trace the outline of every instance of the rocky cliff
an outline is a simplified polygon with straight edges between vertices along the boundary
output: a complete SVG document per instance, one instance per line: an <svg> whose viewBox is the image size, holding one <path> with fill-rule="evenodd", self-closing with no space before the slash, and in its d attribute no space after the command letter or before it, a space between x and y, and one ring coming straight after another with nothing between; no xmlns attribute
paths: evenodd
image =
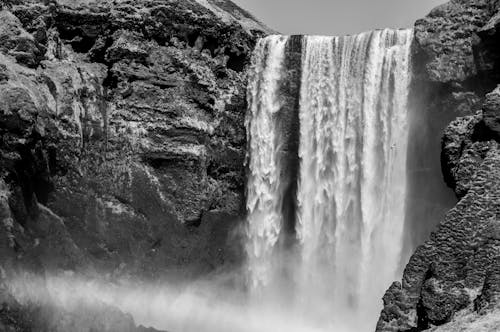
<svg viewBox="0 0 500 332"><path fill-rule="evenodd" d="M231 239L244 211L244 165L246 142L244 119L246 108L246 66L257 38L270 32L250 15L229 1L199 0L92 1L88 0L2 0L0 15L0 278L7 278L15 271L49 272L60 271L90 275L97 273L112 276L134 275L153 279L164 273L196 276L239 261L240 250ZM4 325L20 314L14 301L4 301L11 304L0 311Z"/></svg>
<svg viewBox="0 0 500 332"><path fill-rule="evenodd" d="M110 279L137 275L146 280L167 274L194 277L241 261L241 251L234 237L244 211L244 161L247 147L244 121L246 106L246 67L257 38L270 32L250 15L227 0L1 0L0 23L0 331L154 331L137 326L130 316L104 305L63 310L52 306L25 305L12 297L2 281L20 272L41 274L53 272L86 275L105 275ZM498 331L500 308L500 87L500 4L493 0L452 0L416 23L413 56L415 66L411 100L416 111L413 131L421 131L410 144L410 155L416 157L439 151L436 141L442 137L441 164L445 182L456 194L446 199L437 160L414 165L410 187L413 195L422 205L411 210L409 227L419 221L424 232L411 240L419 243L451 204L458 202L427 241L416 250L405 270L402 282L394 283L384 297L384 305L377 331L459 331ZM437 185L421 188L418 179L434 177ZM297 86L283 86L285 95ZM289 47L299 49L297 38Z"/></svg>
<svg viewBox="0 0 500 332"><path fill-rule="evenodd" d="M421 331L429 329L437 331L497 331L499 325L498 316L500 305L500 159L499 145L500 91L496 86L500 83L500 75L498 43L500 36L497 31L500 21L499 3L495 1L479 0L469 1L453 0L448 3L436 8L424 19L417 21L415 27L413 100L419 100L418 106L425 117L434 119L432 133L443 133L438 129L441 124L451 121L445 130L442 140L441 163L444 180L455 192L458 202L447 214L437 229L423 245L416 250L405 269L402 282L395 282L384 296L384 307L376 331Z"/></svg>

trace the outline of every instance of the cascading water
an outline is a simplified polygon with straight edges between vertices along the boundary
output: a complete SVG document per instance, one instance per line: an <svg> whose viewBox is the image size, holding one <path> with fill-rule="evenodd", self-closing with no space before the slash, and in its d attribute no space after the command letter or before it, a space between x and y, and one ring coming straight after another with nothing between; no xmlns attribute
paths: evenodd
<svg viewBox="0 0 500 332"><path fill-rule="evenodd" d="M249 214L247 249L250 269L250 278L253 287L268 282L274 247L278 241L283 221L281 209L283 197L283 189L280 182L281 160L279 156L282 144L280 138L277 121L277 113L281 107L281 101L278 93L279 87L279 80L284 69L285 47L288 38L284 36L271 36L258 42L252 61L252 70L250 74L248 92L249 114L247 118L247 125L249 136L249 148L251 155L249 166L249 176L247 192L247 206Z"/></svg>
<svg viewBox="0 0 500 332"><path fill-rule="evenodd" d="M376 317L383 292L396 277L400 256L405 207L407 132L407 102L409 82L409 58L411 31L381 30L349 37L305 37L300 117L301 127L301 145L300 149L301 169L298 197L299 202L298 235L302 249L305 284L309 284L320 276L328 279L319 284L333 285L325 289L334 300L335 309L349 307L365 317Z"/></svg>
<svg viewBox="0 0 500 332"><path fill-rule="evenodd" d="M381 297L392 281L396 279L399 268L405 214L406 168L408 125L407 103L410 78L410 48L413 31L385 29L348 37L302 37L302 59L299 115L300 135L299 161L296 221L284 220L280 213L283 202L283 192L279 180L284 165L279 162L280 142L274 114L279 106L280 95L279 82L287 68L282 68L287 38L276 36L268 37L260 42L254 56L249 96L250 111L248 125L250 152L248 191L248 251L250 275L254 285L267 282L261 275L278 277L282 270L273 272L277 251L290 250L275 246L285 223L293 222L295 226L296 245L293 251L298 257L286 271L289 275L282 277L295 283L286 292L294 294L293 306L300 315L322 327L327 326L337 331L344 329L355 331L372 330L381 307Z"/></svg>

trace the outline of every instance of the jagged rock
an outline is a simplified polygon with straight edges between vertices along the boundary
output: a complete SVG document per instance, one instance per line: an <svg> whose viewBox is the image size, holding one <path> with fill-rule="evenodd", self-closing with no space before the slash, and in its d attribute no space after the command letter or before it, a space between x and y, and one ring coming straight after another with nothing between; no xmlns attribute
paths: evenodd
<svg viewBox="0 0 500 332"><path fill-rule="evenodd" d="M222 2L181 0L59 1L20 0L4 2L0 16L0 162L0 265L12 270L27 269L42 273L63 269L91 274L96 271L156 278L168 271L193 276L242 261L240 246L229 238L244 213L244 165L246 142L244 123L246 104L246 69L256 38L270 31L229 1ZM0 328L13 328L17 331L157 331L149 328L136 328L130 317L108 307L94 308L81 307L77 312L55 308L44 309L19 306L0 313ZM13 324L7 325L3 319L18 315ZM49 322L28 317L52 318ZM50 310L39 315L36 310Z"/></svg>
<svg viewBox="0 0 500 332"><path fill-rule="evenodd" d="M36 67L43 56L43 47L39 44L38 44L33 36L25 31L18 18L8 11L4 10L0 10L0 51L5 54L12 56L20 63L32 67Z"/></svg>
<svg viewBox="0 0 500 332"><path fill-rule="evenodd" d="M43 273L61 269L86 273L105 272L159 278L166 270L196 275L216 269L223 265L241 263L240 248L229 236L243 214L245 141L246 77L245 68L256 38L269 30L230 2L160 1L51 1L23 0L4 2L0 15L0 251L0 265L11 271L27 269ZM0 310L0 330L30 331L157 331L146 327L136 328L130 317L106 306L81 307L77 310L31 307L14 303Z"/></svg>
<svg viewBox="0 0 500 332"><path fill-rule="evenodd" d="M497 90L491 92L499 83L498 53L496 29L498 17L498 2L480 0L470 1L453 0L436 8L424 19L417 21L415 28L413 102L420 116L431 120L431 135L443 133L441 148L441 167L446 184L454 190L459 202L446 216L427 241L416 250L406 267L401 283L394 283L384 296L384 306L376 331L420 331L429 329L433 331L475 331L471 322L477 321L477 326L489 331L487 326L495 326L495 321L484 320L481 315L493 316L498 307L497 273L500 251L497 237L499 226L498 220L500 177L500 155L496 132ZM446 128L439 127L451 121Z"/></svg>
<svg viewBox="0 0 500 332"><path fill-rule="evenodd" d="M492 83L486 78L490 76L472 74L462 81L462 71L471 73L478 71L475 65L473 41L475 32L480 26L476 18L486 15L480 11L487 7L483 1L474 1L474 8L470 10L459 1L453 1L432 11L429 16L415 22L415 36L412 48L412 65L413 77L409 91L410 140L408 144L408 175L407 194L409 198L405 221L405 233L403 259L409 258L414 248L423 242L443 219L447 211L456 204L456 195L442 182L443 174L440 162L442 136L449 123L457 117L472 116L482 108L482 96ZM445 180L453 189L455 185L445 171ZM464 32L456 29L464 25Z"/></svg>
<svg viewBox="0 0 500 332"><path fill-rule="evenodd" d="M500 87L497 87L494 91L486 95L486 99L483 108L483 121L485 125L496 137L500 138Z"/></svg>
<svg viewBox="0 0 500 332"><path fill-rule="evenodd" d="M471 142L471 138L474 127L479 123L480 119L478 116L469 116L467 117L459 118L451 122L449 126L446 129L443 136L442 143L441 160L444 178L446 182L451 188L455 188L457 184L457 180L459 180L455 174L456 173L463 149L462 144L464 141ZM468 180L467 178L462 180Z"/></svg>
<svg viewBox="0 0 500 332"><path fill-rule="evenodd" d="M29 91L20 87L10 86L2 88L0 92L0 97L3 102L1 108L2 116L0 120L3 128L12 133L17 133L22 135L30 131L31 128L35 121L38 111L29 93Z"/></svg>
<svg viewBox="0 0 500 332"><path fill-rule="evenodd" d="M486 157L472 177L467 194L461 200L447 215L446 219L426 243L418 248L406 268L402 284L391 287L384 297L384 309L377 327L377 331L409 331L413 329L424 330L433 325L439 325L449 322L457 312L472 306L478 295L486 298L488 288L484 287L489 275L496 275L499 252L498 240L491 236L493 228L498 230L497 209L500 204L500 152L496 142L488 152ZM488 295L488 305L495 305L495 298Z"/></svg>
<svg viewBox="0 0 500 332"><path fill-rule="evenodd" d="M415 25L415 40L423 54L427 59L425 69L431 81L442 82L463 81L477 73L477 69L473 49L477 31L487 24L495 12L489 0L476 0L472 1L460 0L453 0L433 9L428 16L417 21Z"/></svg>
<svg viewBox="0 0 500 332"><path fill-rule="evenodd" d="M462 314L455 318L452 322L436 327L430 329L427 331L438 332L492 332L500 330L500 318L498 311L494 311L478 317L476 313L466 313Z"/></svg>
<svg viewBox="0 0 500 332"><path fill-rule="evenodd" d="M444 132L442 143L442 152L441 156L443 173L445 180L449 186L453 188L459 198L463 197L467 192L471 181L475 173L494 143L485 139L481 136L482 116L479 114L462 118L458 118L452 122Z"/></svg>
<svg viewBox="0 0 500 332"><path fill-rule="evenodd" d="M246 142L244 123L246 104L246 66L257 37L269 31L229 2L219 3L233 11L227 14L217 3L186 1L48 1L26 0L9 2L1 12L0 37L5 41L0 48L0 177L6 192L1 201L2 234L8 239L6 247L0 246L0 263L15 267L34 264L44 270L119 271L154 278L182 266L185 274L197 274L241 261L240 248L226 241L244 213L244 165Z"/></svg>
<svg viewBox="0 0 500 332"><path fill-rule="evenodd" d="M105 59L109 62L118 62L122 60L127 59L133 60L140 63L145 61L148 57L149 53L149 49L147 41L142 40L140 35L136 33L125 30L116 31L113 37L113 44L107 49Z"/></svg>

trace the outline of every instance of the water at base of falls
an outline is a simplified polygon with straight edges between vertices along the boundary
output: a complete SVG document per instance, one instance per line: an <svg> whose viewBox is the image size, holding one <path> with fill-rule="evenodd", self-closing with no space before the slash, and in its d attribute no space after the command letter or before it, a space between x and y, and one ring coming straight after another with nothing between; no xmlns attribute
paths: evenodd
<svg viewBox="0 0 500 332"><path fill-rule="evenodd" d="M254 54L248 96L250 109L247 124L249 139L249 175L247 193L248 224L247 236L248 272L253 295L264 302L273 301L286 305L296 317L300 316L322 330L373 331L382 305L381 297L399 271L405 209L408 120L407 102L410 79L410 48L413 31L385 29L348 37L302 36L302 57L298 119L300 129L296 134L300 143L296 158L300 161L300 169L297 175L296 218L293 222L295 245L291 247L281 245L279 240L290 222L281 213L285 195L281 180L285 171L282 155L291 152L283 149L289 136L279 131L284 99L282 85L289 78L286 63L288 37L270 36L260 41Z"/></svg>

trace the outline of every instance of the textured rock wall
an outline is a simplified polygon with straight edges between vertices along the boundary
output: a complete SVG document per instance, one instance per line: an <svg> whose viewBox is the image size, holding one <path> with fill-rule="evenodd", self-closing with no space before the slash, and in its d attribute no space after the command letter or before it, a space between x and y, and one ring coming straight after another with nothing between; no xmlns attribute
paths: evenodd
<svg viewBox="0 0 500 332"><path fill-rule="evenodd" d="M155 279L166 273L195 276L241 261L240 247L233 238L244 210L244 165L246 142L244 122L246 107L246 67L257 37L268 33L267 29L229 1L159 0L80 1L2 0L0 15L0 271L8 276L20 269L40 272L74 271L87 274L105 273L112 278L129 275Z"/></svg>
<svg viewBox="0 0 500 332"><path fill-rule="evenodd" d="M500 230L500 153L498 143L499 92L495 87L500 84L496 27L498 19L498 1L463 1L455 0L436 8L424 19L417 21L415 28L414 71L415 77L414 92L421 99L419 105L427 117L435 118L434 127L429 133L440 132L439 127L446 122L451 122L443 132L441 156L442 171L445 182L453 189L459 203L448 212L436 231L431 234L430 239L416 250L405 269L402 282L395 282L384 296L384 307L376 331L423 331L439 324L444 332L459 327L464 331L494 331L495 321L494 316L498 309L499 288L498 277L500 250L499 234Z"/></svg>
<svg viewBox="0 0 500 332"><path fill-rule="evenodd" d="M246 66L256 38L268 30L235 9L222 18L223 9L207 2L181 1L125 1L4 1L0 17L0 110L2 205L2 223L10 242L9 247L14 256L29 256L32 252L46 269L125 270L153 276L162 269L190 268L199 272L212 270L236 255L225 241L243 208L245 140L244 117L246 106ZM246 19L242 24L234 18L235 13Z"/></svg>

